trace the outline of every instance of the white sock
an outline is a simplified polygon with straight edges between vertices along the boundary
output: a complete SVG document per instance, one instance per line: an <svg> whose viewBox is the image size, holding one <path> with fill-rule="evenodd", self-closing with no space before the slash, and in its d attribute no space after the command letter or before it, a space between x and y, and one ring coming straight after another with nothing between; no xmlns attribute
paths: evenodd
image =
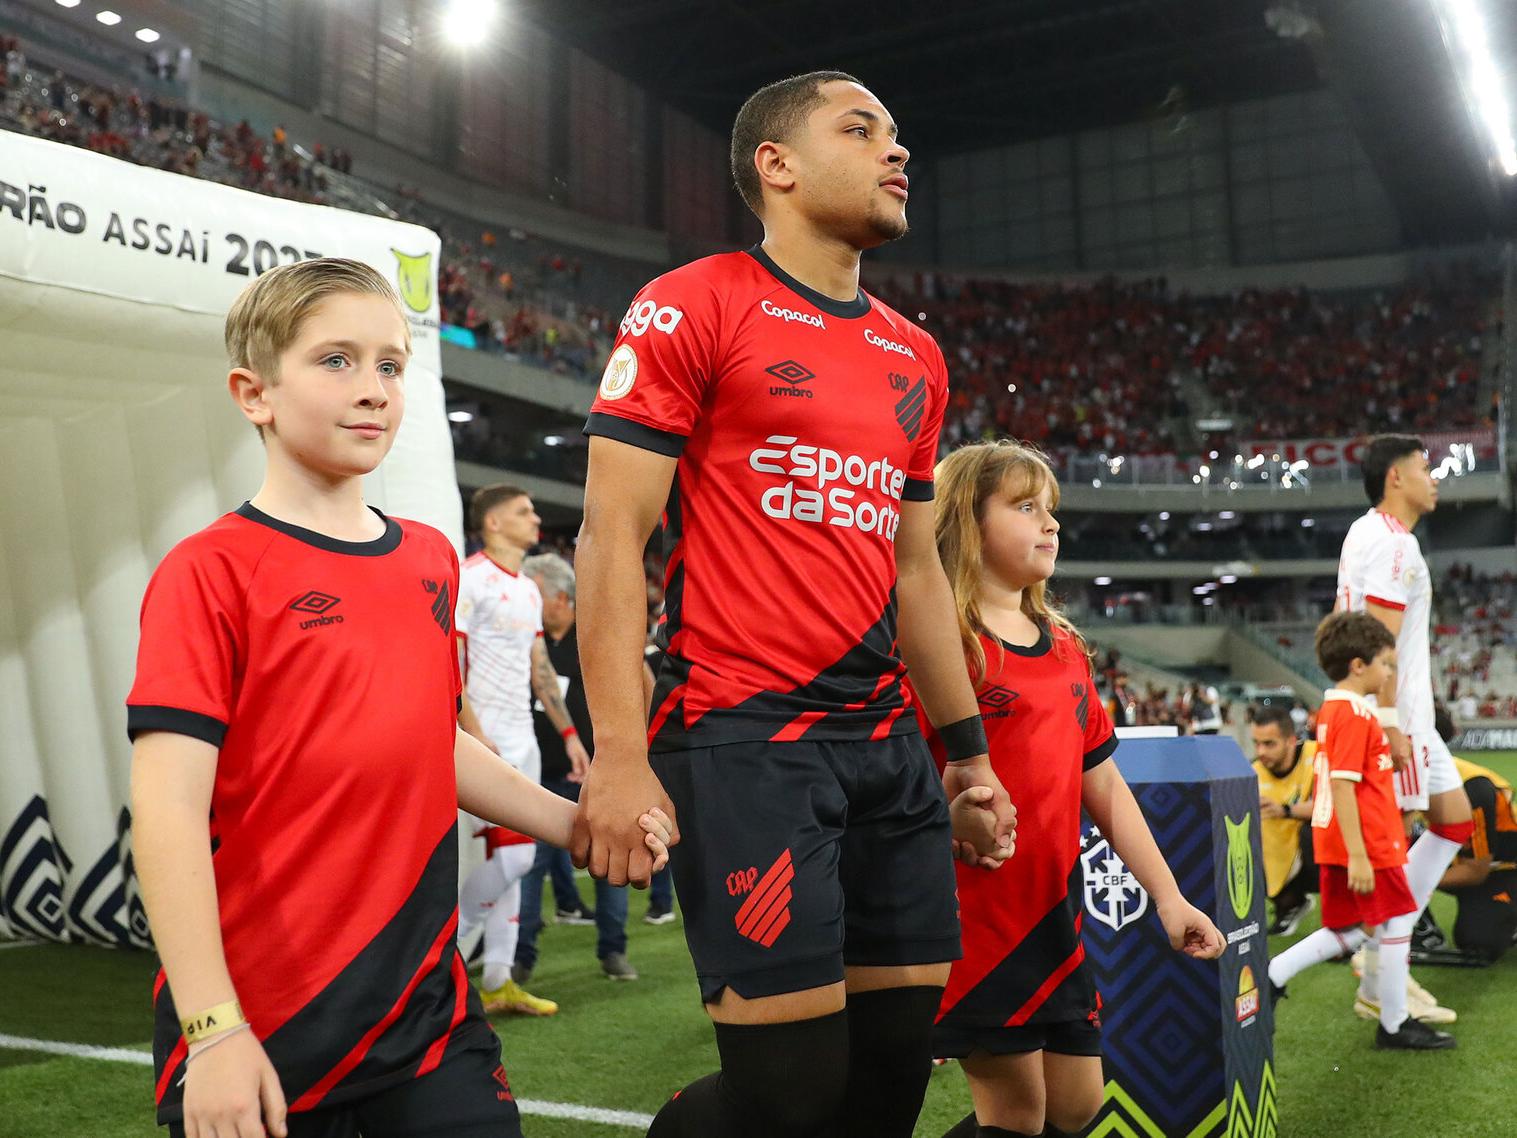
<svg viewBox="0 0 1517 1138"><path fill-rule="evenodd" d="M521 880L530 869L535 857L535 844L518 844L495 849L488 864L492 871L496 895L484 919L483 983L486 990L498 989L509 979L520 931L520 916ZM470 892L466 884L464 893L467 898Z"/></svg>
<svg viewBox="0 0 1517 1138"><path fill-rule="evenodd" d="M1364 947L1363 966L1360 988L1360 996L1371 1003L1379 1003L1379 988L1380 960L1377 940L1370 938Z"/></svg>
<svg viewBox="0 0 1517 1138"><path fill-rule="evenodd" d="M1381 1026L1389 1033L1397 1033L1407 1016L1407 985L1409 974L1410 936L1416 920L1416 914L1408 914L1387 920L1376 929L1376 936L1381 956L1380 1018Z"/></svg>
<svg viewBox="0 0 1517 1138"><path fill-rule="evenodd" d="M1310 966L1353 953L1367 938L1362 929L1355 927L1347 930L1335 930L1320 928L1298 942L1270 961L1268 968L1269 979L1277 986L1283 986L1293 977Z"/></svg>
<svg viewBox="0 0 1517 1138"><path fill-rule="evenodd" d="M465 944L485 922L497 899L506 887L500 867L491 859L475 867L466 878L460 895L458 940L461 945Z"/></svg>
<svg viewBox="0 0 1517 1138"><path fill-rule="evenodd" d="M1408 883L1419 913L1427 904L1442 877L1453 861L1459 849L1459 845L1436 834L1431 830L1426 830L1410 847L1405 871Z"/></svg>

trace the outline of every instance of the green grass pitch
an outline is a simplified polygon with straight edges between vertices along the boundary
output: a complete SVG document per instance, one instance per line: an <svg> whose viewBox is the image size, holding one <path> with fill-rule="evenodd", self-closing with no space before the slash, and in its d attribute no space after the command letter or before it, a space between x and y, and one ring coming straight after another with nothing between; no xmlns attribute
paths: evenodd
<svg viewBox="0 0 1517 1138"><path fill-rule="evenodd" d="M1425 1056L1373 1051L1373 1025L1355 1019L1350 1009L1354 983L1346 965L1324 965L1297 977L1277 1016L1276 1058L1282 1138L1313 1138L1332 1134L1414 1138L1425 1134L1512 1135L1510 1058L1517 1053L1517 957L1487 970L1418 968L1419 979L1458 1014L1459 1050ZM644 899L632 899L630 956L643 978L624 985L602 979L594 959L594 928L548 927L540 943L544 955L530 988L559 1001L563 1011L551 1020L497 1019L513 1087L522 1098L653 1113L673 1090L716 1066L712 1036L701 1008L679 924L653 928L640 922ZM150 1032L149 996L156 963L151 954L41 944L0 950L0 1035L146 1050ZM150 1068L115 1062L89 1060L0 1047L0 1138L150 1138L161 1133L152 1122ZM937 1138L969 1109L963 1075L952 1064L935 1070L917 1136ZM612 1138L637 1133L626 1127L526 1116L527 1138ZM1517 781L1517 752L1470 756ZM1447 927L1452 922L1452 902L1439 895L1434 908Z"/></svg>

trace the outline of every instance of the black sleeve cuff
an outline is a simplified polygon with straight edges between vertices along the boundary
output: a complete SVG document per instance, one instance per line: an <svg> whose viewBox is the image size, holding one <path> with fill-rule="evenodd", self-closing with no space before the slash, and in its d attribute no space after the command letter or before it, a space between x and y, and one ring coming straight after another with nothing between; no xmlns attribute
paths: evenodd
<svg viewBox="0 0 1517 1138"><path fill-rule="evenodd" d="M1082 765L1083 771L1090 771L1111 757L1117 748L1118 738L1113 734L1095 748L1085 754Z"/></svg>
<svg viewBox="0 0 1517 1138"><path fill-rule="evenodd" d="M932 501L934 497L934 482L929 480L914 479L907 477L902 493L902 500L917 501Z"/></svg>
<svg viewBox="0 0 1517 1138"><path fill-rule="evenodd" d="M220 749L227 731L227 724L211 716L172 707L128 705L127 727L129 739L134 741L139 734L152 731L164 731L186 736L207 742Z"/></svg>
<svg viewBox="0 0 1517 1138"><path fill-rule="evenodd" d="M582 433L589 436L600 435L672 458L679 458L687 441L686 436L650 427L626 418L603 412L591 412Z"/></svg>

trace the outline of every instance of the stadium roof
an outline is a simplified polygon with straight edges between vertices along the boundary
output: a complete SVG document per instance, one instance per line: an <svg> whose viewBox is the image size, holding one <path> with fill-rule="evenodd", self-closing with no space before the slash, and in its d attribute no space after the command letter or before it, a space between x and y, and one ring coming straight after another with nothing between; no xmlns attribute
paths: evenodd
<svg viewBox="0 0 1517 1138"><path fill-rule="evenodd" d="M1505 230L1508 190L1498 185L1474 132L1430 3L1352 0L874 0L866 6L793 0L517 0L517 10L562 41L579 48L725 135L743 98L773 78L821 67L855 73L879 95L902 125L902 140L922 157L1183 112L1221 103L1324 86L1338 90L1415 243L1457 240ZM1484 5L1499 60L1517 59L1517 6L1498 0Z"/></svg>

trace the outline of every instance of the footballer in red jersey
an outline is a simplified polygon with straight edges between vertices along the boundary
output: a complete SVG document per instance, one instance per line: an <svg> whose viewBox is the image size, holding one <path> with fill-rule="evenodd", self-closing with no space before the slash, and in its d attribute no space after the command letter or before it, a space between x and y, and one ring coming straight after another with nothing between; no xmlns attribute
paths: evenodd
<svg viewBox="0 0 1517 1138"><path fill-rule="evenodd" d="M812 1134L841 1120L841 1135L909 1136L925 1090L931 1017L948 962L959 953L946 785L955 796L975 785L987 791L985 856L1009 849L1013 812L985 757L983 734L952 638L951 595L932 543L930 498L947 388L945 360L930 336L859 287L860 251L905 234L906 158L886 109L849 75L813 72L758 91L737 115L732 146L734 180L766 228L761 246L688 264L651 282L628 307L589 417L590 465L577 565L584 679L599 750L582 793L574 857L616 883L647 868L628 828L628 807L658 785L668 793L681 839L670 858L703 1000L715 1023L724 1070L685 1089L656 1116L653 1137ZM648 719L638 697L642 639L642 548L662 516L667 550L663 657ZM950 771L940 780L902 695L906 666L934 722L960 728Z"/></svg>

